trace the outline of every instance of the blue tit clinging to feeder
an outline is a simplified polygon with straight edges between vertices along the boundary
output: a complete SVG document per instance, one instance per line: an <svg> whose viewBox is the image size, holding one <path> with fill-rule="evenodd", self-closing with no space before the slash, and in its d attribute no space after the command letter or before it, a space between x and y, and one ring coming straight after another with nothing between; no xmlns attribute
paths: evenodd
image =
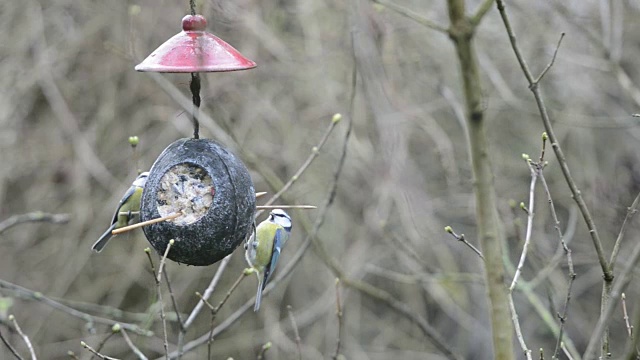
<svg viewBox="0 0 640 360"><path fill-rule="evenodd" d="M140 203L144 187L146 183L149 172L142 172L135 180L120 201L113 217L111 225L99 239L93 244L92 249L97 252L101 251L112 237L112 230L119 228L138 222L140 218Z"/></svg>
<svg viewBox="0 0 640 360"><path fill-rule="evenodd" d="M262 293L277 264L282 249L288 240L292 226L291 218L286 212L280 209L274 209L266 220L260 223L255 230L255 236L252 236L245 245L245 257L250 266L255 269L258 277L258 286L255 304L254 311L258 311L260 306Z"/></svg>

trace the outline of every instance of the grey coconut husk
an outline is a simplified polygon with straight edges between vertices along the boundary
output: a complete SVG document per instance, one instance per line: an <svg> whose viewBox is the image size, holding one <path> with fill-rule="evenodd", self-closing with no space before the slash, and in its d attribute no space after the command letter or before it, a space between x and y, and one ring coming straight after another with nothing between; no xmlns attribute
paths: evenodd
<svg viewBox="0 0 640 360"><path fill-rule="evenodd" d="M151 168L143 194L141 205L141 222L158 218L182 211L182 215L174 220L165 221L143 227L145 235L152 246L159 253L163 255L170 240L175 240L167 256L171 260L189 265L204 266L217 262L235 250L251 231L255 212L255 190L249 173L245 166L235 155L212 139L179 139L168 146L157 159Z"/></svg>

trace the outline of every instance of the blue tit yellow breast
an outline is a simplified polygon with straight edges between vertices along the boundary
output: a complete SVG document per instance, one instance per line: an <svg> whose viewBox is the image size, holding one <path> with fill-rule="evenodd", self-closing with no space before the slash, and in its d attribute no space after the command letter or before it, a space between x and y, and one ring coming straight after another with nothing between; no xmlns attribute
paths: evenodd
<svg viewBox="0 0 640 360"><path fill-rule="evenodd" d="M254 264L257 270L262 272L271 260L273 248L274 238L275 238L277 229L282 228L282 226L266 221L260 224L256 229L256 238L258 242L258 246L256 250L256 258Z"/></svg>
<svg viewBox="0 0 640 360"><path fill-rule="evenodd" d="M122 204L119 209L118 222L117 227L123 227L128 225L131 219L127 214L128 212L137 213L135 216L139 216L140 205L143 189L142 187L136 187L134 191L130 197L124 200Z"/></svg>

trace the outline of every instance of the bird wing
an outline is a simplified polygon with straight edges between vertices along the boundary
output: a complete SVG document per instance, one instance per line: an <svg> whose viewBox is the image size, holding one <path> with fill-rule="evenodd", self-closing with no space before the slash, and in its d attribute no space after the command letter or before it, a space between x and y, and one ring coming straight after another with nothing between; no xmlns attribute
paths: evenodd
<svg viewBox="0 0 640 360"><path fill-rule="evenodd" d="M276 230L273 243L273 247L271 260L267 266L265 270L263 285L263 290L266 285L277 264L283 245L286 240L287 235L285 229L279 226Z"/></svg>
<svg viewBox="0 0 640 360"><path fill-rule="evenodd" d="M120 201L117 207L113 217L112 224L114 224L117 222L120 210L120 209L125 202L134 194L136 190L136 186L131 186L125 193L121 200Z"/></svg>

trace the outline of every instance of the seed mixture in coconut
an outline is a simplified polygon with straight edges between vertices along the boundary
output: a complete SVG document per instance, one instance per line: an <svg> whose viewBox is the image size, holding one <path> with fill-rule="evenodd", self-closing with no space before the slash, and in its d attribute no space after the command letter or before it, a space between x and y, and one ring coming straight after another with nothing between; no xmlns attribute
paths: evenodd
<svg viewBox="0 0 640 360"><path fill-rule="evenodd" d="M167 216L182 211L183 215L173 220L176 225L187 225L195 222L205 215L212 203L215 192L212 179L204 169L195 165L186 163L177 165L168 170L163 176L160 182L160 187L157 192L157 197L158 211L161 217Z"/></svg>

